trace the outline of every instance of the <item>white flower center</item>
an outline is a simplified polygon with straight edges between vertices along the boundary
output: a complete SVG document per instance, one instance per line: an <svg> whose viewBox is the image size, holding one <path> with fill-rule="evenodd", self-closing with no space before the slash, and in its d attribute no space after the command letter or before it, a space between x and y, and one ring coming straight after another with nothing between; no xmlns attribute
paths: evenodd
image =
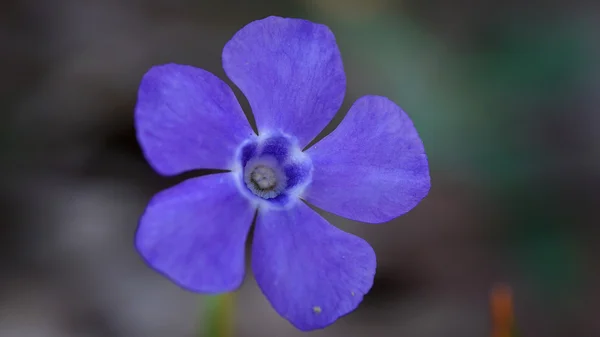
<svg viewBox="0 0 600 337"><path fill-rule="evenodd" d="M256 195L264 199L271 199L276 197L282 193L285 189L287 184L287 180L282 170L278 167L275 159L270 157L259 158L255 157L248 161L244 170L244 180L249 190Z"/></svg>
<svg viewBox="0 0 600 337"><path fill-rule="evenodd" d="M270 190L274 188L277 183L277 179L274 170L268 167L262 165L258 165L260 166L255 167L251 174L251 180L256 186L262 190Z"/></svg>
<svg viewBox="0 0 600 337"><path fill-rule="evenodd" d="M237 182L242 194L255 204L263 208L285 209L297 202L305 189L312 182L312 162L307 154L303 153L295 138L279 132L265 133L258 137L252 137L240 144L236 152L236 165L234 171L238 177Z"/></svg>

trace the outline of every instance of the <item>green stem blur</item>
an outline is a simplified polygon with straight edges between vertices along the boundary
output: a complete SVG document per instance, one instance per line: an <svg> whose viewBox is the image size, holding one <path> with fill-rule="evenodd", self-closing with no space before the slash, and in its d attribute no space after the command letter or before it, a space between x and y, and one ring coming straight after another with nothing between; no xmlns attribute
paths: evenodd
<svg viewBox="0 0 600 337"><path fill-rule="evenodd" d="M205 316L206 314L205 326L201 327L199 337L229 337L233 336L234 294L232 293L223 294L207 297L205 303L206 303L206 307Z"/></svg>

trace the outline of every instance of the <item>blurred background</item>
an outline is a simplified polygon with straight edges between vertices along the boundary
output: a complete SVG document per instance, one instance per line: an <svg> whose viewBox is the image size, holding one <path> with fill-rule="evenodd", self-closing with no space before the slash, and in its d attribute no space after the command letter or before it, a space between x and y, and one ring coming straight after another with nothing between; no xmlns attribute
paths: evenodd
<svg viewBox="0 0 600 337"><path fill-rule="evenodd" d="M344 106L327 131L331 131L359 96L379 93L393 99L412 117L423 139L431 164L432 188L428 197L410 213L383 225L365 225L323 213L334 224L370 241L378 255L379 265L374 286L359 309L313 336L350 336L471 337L490 336L490 289L500 281L513 288L516 323L522 337L600 337L600 229L598 217L600 178L600 6L589 1L406 0L203 1L199 0L8 0L0 3L0 212L0 337L192 337L203 324L204 298L181 290L144 265L132 246L137 221L151 195L183 179L159 177L143 159L133 130L133 112L139 80L152 65L170 62L184 63L207 69L228 82L220 63L221 48L237 30L251 21L271 15L299 17L326 24L335 32L344 61L349 85ZM235 296L234 336L304 336L275 313L250 276ZM247 101L236 91L247 112Z"/></svg>

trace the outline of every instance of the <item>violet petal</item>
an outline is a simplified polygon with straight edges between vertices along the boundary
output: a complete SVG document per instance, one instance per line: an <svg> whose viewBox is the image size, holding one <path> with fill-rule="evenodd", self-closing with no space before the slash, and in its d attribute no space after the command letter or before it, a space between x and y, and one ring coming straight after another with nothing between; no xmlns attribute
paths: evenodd
<svg viewBox="0 0 600 337"><path fill-rule="evenodd" d="M327 211L351 219L371 223L378 223L390 220L407 212L417 205L427 194L430 188L430 180L428 163L423 144L409 116L391 100L378 96L365 96L356 101L341 124L329 135L309 149L307 153L312 160L314 169L312 183L305 192L304 198L311 203Z"/></svg>
<svg viewBox="0 0 600 337"><path fill-rule="evenodd" d="M344 98L346 83L341 57L333 34L326 26L299 19L283 18L273 16L247 24L225 45L222 56L225 72L247 97L255 117L259 132L280 131L298 138L300 147L306 146L328 123L339 109Z"/></svg>
<svg viewBox="0 0 600 337"><path fill-rule="evenodd" d="M178 174L188 170L204 168L211 169L230 169L235 162L235 152L240 143L254 134L231 88L216 76L204 70L184 65L168 64L153 67L144 75L138 93L138 100L135 111L135 120L138 139L147 159L157 172L166 175Z"/></svg>
<svg viewBox="0 0 600 337"><path fill-rule="evenodd" d="M245 271L244 262L246 239L255 211L248 200L239 193L233 173L222 173L190 179L157 194L150 202L140 221L135 240L136 248L150 266L184 288L192 291L206 293L217 293L231 291L239 287L243 279Z"/></svg>
<svg viewBox="0 0 600 337"><path fill-rule="evenodd" d="M276 311L299 329L305 331L323 328L331 324L340 317L347 314L355 309L372 286L376 267L376 260L374 251L366 241L351 234L342 231L333 226L302 202L298 202L296 206L288 210L260 210L257 218L252 251L252 267L257 283Z"/></svg>

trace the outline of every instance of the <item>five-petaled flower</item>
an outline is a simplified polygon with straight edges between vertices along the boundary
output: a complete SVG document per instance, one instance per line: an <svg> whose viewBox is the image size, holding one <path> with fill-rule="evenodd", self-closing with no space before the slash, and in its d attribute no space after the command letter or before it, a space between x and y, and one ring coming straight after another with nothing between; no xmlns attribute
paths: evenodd
<svg viewBox="0 0 600 337"><path fill-rule="evenodd" d="M141 218L135 240L136 248L150 266L184 288L195 292L214 293L233 291L241 285L245 272L245 242L255 214L256 218L250 264L258 285L275 310L300 330L321 329L355 309L372 286L376 267L375 253L366 241L336 228L309 207L308 203L340 216L367 223L383 223L407 212L426 196L430 187L429 168L423 145L409 117L395 104L383 96L365 96L355 102L337 129L310 148L304 149L328 123L341 106L347 86L341 58L333 34L326 26L299 19L270 17L247 24L223 47L222 60L225 72L247 97L255 117L259 134L254 133L230 87L211 73L194 67L174 64L155 66L144 75L139 89L135 117L138 139L149 163L159 174L172 175L199 168L230 170L226 172L189 179L154 196Z"/></svg>

